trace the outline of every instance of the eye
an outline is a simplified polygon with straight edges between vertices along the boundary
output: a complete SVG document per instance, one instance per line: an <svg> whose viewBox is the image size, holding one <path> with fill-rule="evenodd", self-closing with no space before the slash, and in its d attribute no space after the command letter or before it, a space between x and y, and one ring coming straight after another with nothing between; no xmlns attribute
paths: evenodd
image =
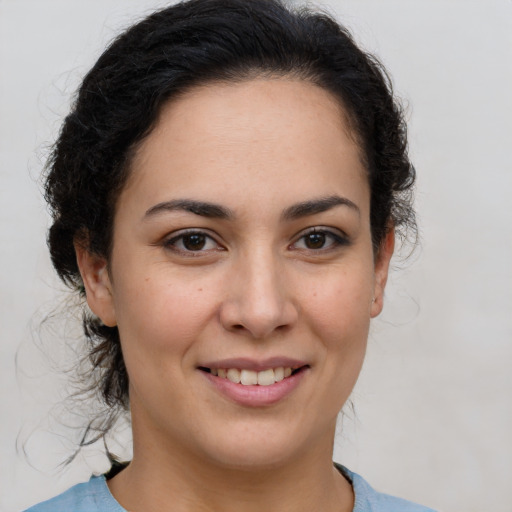
<svg viewBox="0 0 512 512"><path fill-rule="evenodd" d="M198 252L196 253L217 250L224 250L212 237L205 233L200 231L190 230L191 231L181 232L165 241L164 245L165 247L178 252L191 253Z"/></svg>
<svg viewBox="0 0 512 512"><path fill-rule="evenodd" d="M329 230L315 227L302 234L292 246L295 249L313 251L317 251L333 249L339 246L349 244L349 240L345 235Z"/></svg>

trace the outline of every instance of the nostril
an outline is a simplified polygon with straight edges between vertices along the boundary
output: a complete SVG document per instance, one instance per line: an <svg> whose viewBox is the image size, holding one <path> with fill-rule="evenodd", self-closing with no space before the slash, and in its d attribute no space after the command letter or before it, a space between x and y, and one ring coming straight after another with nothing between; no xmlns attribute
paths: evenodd
<svg viewBox="0 0 512 512"><path fill-rule="evenodd" d="M283 334L289 330L295 323L298 315L294 305L281 301L264 300L265 298L255 297L253 293L248 295L244 295L223 301L219 311L219 320L224 329L233 333L252 335L256 339L261 339L266 337L273 332Z"/></svg>

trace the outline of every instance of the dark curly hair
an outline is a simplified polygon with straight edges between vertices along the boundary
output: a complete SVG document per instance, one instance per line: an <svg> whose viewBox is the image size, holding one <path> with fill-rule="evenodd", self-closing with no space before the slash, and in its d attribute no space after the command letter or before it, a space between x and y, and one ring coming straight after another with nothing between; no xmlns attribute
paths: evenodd
<svg viewBox="0 0 512 512"><path fill-rule="evenodd" d="M153 129L162 106L169 100L196 86L216 82L236 82L263 76L292 76L322 87L338 98L348 116L350 128L361 150L367 171L371 195L371 228L374 251L378 251L382 239L392 226L402 234L405 228L416 230L411 202L415 173L407 154L406 128L400 104L394 99L390 79L377 59L359 49L348 32L329 16L306 8L291 8L279 0L188 0L158 11L133 26L114 40L85 77L47 163L45 195L53 216L48 242L54 266L64 282L84 297L84 290L76 260L73 242L85 243L89 251L108 259L112 248L112 230L116 201L128 177L131 159L137 146ZM89 388L99 390L112 418L121 410L128 410L128 381L117 328L105 326L90 313L84 313L84 326L94 381ZM103 434L112 423L102 422Z"/></svg>

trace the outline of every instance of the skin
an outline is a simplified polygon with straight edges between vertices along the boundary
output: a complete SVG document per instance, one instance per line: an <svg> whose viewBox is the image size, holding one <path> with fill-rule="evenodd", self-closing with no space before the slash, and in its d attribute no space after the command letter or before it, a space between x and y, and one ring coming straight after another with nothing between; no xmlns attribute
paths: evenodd
<svg viewBox="0 0 512 512"><path fill-rule="evenodd" d="M370 320L380 313L394 238L391 229L377 254L373 253L369 218L370 192L360 151L346 123L343 109L333 95L307 82L284 78L257 79L235 84L210 84L193 90L164 106L154 131L140 144L131 166L131 175L119 198L114 223L113 252L109 263L77 243L77 257L86 289L88 304L106 325L118 326L129 377L135 454L129 467L108 482L113 495L128 510L168 510L171 502L173 511L352 510L354 500L351 486L331 465L336 416L352 391L363 362ZM274 356L296 358L308 364L297 387L279 402L258 408L237 404L218 391L198 367L205 362L237 357L259 360ZM161 208L162 203L184 199L212 203L230 211L230 218L209 217L180 208ZM346 202L299 216L289 214L295 205L336 196ZM190 228L205 234L204 244L190 245L195 239L179 237ZM317 235L308 235L309 228L316 228Z"/></svg>

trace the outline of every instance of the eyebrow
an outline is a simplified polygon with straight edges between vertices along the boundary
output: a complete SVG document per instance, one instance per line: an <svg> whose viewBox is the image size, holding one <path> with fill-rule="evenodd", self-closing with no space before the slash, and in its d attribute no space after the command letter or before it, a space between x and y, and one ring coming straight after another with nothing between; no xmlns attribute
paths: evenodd
<svg viewBox="0 0 512 512"><path fill-rule="evenodd" d="M145 212L144 219L158 215L167 212L180 211L184 211L208 218L214 218L226 220L231 220L235 218L234 213L229 208L213 203L188 199L177 199L159 203L151 207ZM346 206L353 210L359 215L360 211L359 207L349 199L335 195L332 196L300 202L285 209L281 216L281 220L295 220L304 217L324 212L338 206Z"/></svg>
<svg viewBox="0 0 512 512"><path fill-rule="evenodd" d="M166 212L179 211L186 211L203 217L223 219L230 219L234 218L233 212L229 209L223 206L207 202L185 199L177 199L156 204L147 210L144 216L144 219Z"/></svg>
<svg viewBox="0 0 512 512"><path fill-rule="evenodd" d="M346 206L355 211L360 216L360 209L356 204L347 198L334 195L332 196L306 201L293 205L285 210L282 215L282 220L295 220L304 217L324 212L338 206Z"/></svg>

